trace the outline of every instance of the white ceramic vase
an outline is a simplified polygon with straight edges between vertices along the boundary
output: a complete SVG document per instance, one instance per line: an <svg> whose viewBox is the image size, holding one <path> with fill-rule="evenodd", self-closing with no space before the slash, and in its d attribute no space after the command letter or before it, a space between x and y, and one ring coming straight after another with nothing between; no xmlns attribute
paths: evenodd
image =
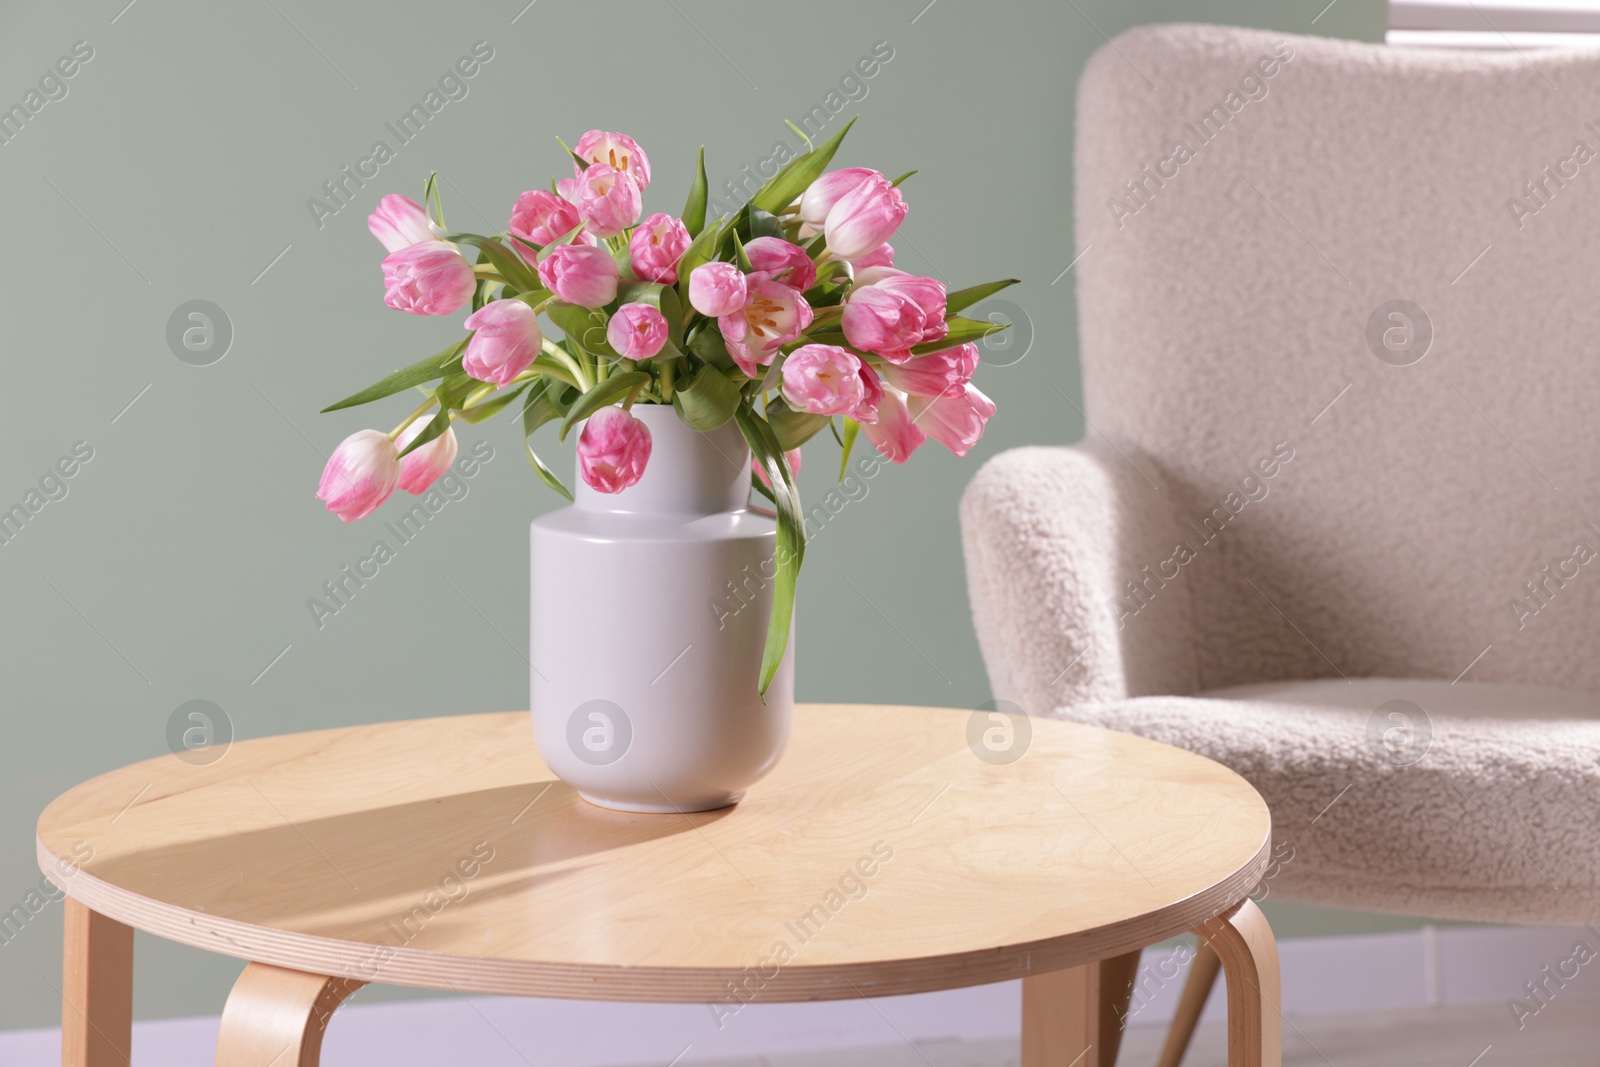
<svg viewBox="0 0 1600 1067"><path fill-rule="evenodd" d="M751 452L733 422L705 434L686 426L671 406L635 405L632 411L652 432L652 453L641 481L617 495L601 494L574 477L575 504L537 517L531 525L531 710L534 738L546 765L590 802L608 808L640 812L701 811L732 805L776 764L788 739L793 705L793 639L763 704L757 689L771 601L776 535L774 519L748 509Z"/></svg>

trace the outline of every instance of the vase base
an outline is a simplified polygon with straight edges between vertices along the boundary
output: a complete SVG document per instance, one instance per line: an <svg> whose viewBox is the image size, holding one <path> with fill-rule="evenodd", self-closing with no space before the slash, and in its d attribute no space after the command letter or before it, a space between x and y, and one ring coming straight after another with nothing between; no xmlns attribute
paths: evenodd
<svg viewBox="0 0 1600 1067"><path fill-rule="evenodd" d="M601 798L579 790L578 795L586 802L605 809L634 813L657 814L680 814L716 810L733 806L741 801L744 793L726 794L701 798L679 805L667 803L645 803Z"/></svg>

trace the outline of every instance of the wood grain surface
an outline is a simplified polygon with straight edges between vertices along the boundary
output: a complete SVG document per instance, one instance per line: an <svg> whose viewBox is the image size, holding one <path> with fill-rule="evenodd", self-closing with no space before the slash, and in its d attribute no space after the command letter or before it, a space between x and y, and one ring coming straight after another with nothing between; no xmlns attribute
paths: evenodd
<svg viewBox="0 0 1600 1067"><path fill-rule="evenodd" d="M1270 844L1269 812L1252 787L1230 771L1198 756L1140 738L1053 720L1034 720L1025 756L1005 766L983 761L968 743L979 723L968 710L818 704L798 708L792 743L778 769L735 808L693 815L633 815L591 807L550 774L535 752L526 713L479 714L339 729L237 742L218 762L198 767L170 755L125 767L75 787L48 806L37 826L40 865L71 898L121 923L210 951L338 979L493 993L591 999L706 1002L730 1012L751 1001L839 999L907 993L1020 978L1121 955L1190 929L1239 903L1259 878ZM61 863L93 853L73 874Z"/></svg>

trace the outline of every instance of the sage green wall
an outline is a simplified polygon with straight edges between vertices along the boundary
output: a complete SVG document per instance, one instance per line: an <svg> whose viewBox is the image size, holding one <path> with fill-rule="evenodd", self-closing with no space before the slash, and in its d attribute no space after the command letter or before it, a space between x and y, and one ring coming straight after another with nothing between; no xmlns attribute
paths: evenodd
<svg viewBox="0 0 1600 1067"><path fill-rule="evenodd" d="M801 697L972 706L990 697L968 618L954 506L960 489L982 459L1014 444L1078 440L1083 423L1052 387L1079 396L1071 276L1051 284L1075 254L1070 219L1074 80L1103 35L1150 21L1201 20L1381 39L1382 0L1136 0L706 2L581 4L568 0L338 5L296 0L231 5L171 0L8 3L0 11L0 105L18 101L80 40L93 54L0 152L0 297L7 392L0 466L0 511L20 501L78 441L93 454L0 553L0 602L4 607L4 741L0 748L0 910L22 902L36 881L32 824L50 798L88 776L166 751L169 716L194 698L220 705L241 738L341 724L525 706L526 523L557 501L530 476L509 424L466 429L464 445L488 439L495 456L419 537L319 630L306 601L370 547L380 530L334 521L312 497L325 451L368 417L315 415L321 405L443 344L460 323L404 317L381 306L380 252L363 219L383 191L418 193L429 168L439 168L450 218L467 229L499 229L518 191L544 184L564 158L554 139L597 126L636 134L656 169L647 208L677 210L701 142L716 184L761 161L878 41L893 52L848 110L862 116L839 161L894 172L923 168L906 188L913 210L896 244L901 265L961 284L1014 274L1034 342L979 378L1001 410L977 453L959 461L936 446L871 482L868 500L842 508L809 550L798 623ZM378 140L478 40L494 55L350 205L317 224L306 202ZM0 947L0 1028L54 1024L61 908L53 903ZM237 963L141 938L139 1016L218 1012ZM208 367L181 362L168 345L168 317L191 299L215 302L232 323L231 349ZM1282 935L1376 928L1377 918L1278 909ZM830 445L820 444L802 482L812 501L827 489Z"/></svg>

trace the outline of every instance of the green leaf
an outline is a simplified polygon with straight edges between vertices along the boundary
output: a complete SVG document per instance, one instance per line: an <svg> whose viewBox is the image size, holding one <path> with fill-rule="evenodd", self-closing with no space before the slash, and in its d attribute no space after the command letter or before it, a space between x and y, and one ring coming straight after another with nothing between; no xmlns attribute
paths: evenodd
<svg viewBox="0 0 1600 1067"><path fill-rule="evenodd" d="M516 253L497 238L467 233L449 234L446 240L478 249L504 278L519 292L542 287L536 273Z"/></svg>
<svg viewBox="0 0 1600 1067"><path fill-rule="evenodd" d="M741 390L715 367L705 364L677 385L673 402L681 418L694 429L704 432L718 428L732 418L742 399Z"/></svg>
<svg viewBox="0 0 1600 1067"><path fill-rule="evenodd" d="M542 425L563 417L567 406L563 401L566 392L575 392L560 382L549 379L537 379L532 383L524 401L522 413L523 436L529 437Z"/></svg>
<svg viewBox="0 0 1600 1067"><path fill-rule="evenodd" d="M322 409L322 414L368 403L458 372L461 368L461 356L468 340L464 338L439 352L391 374L373 385Z"/></svg>
<svg viewBox="0 0 1600 1067"><path fill-rule="evenodd" d="M891 183L891 187L897 187L912 176L920 172L914 169L903 174L895 179Z"/></svg>
<svg viewBox="0 0 1600 1067"><path fill-rule="evenodd" d="M1007 328L1010 324L999 324L991 322L974 320L958 316L953 316L946 319L948 333L945 338L916 345L910 350L913 355L921 355L953 348L965 343L978 340L994 332Z"/></svg>
<svg viewBox="0 0 1600 1067"><path fill-rule="evenodd" d="M946 315L953 315L1018 282L1018 279L1007 279L974 286L949 293L946 298Z"/></svg>
<svg viewBox="0 0 1600 1067"><path fill-rule="evenodd" d="M571 503L574 499L573 494L564 484L543 462L532 449L531 444L525 441L525 450L532 468L544 484L561 494Z"/></svg>
<svg viewBox="0 0 1600 1067"><path fill-rule="evenodd" d="M765 642L758 691L763 697L773 681L787 648L792 622L796 584L804 553L804 524L798 490L770 425L747 405L741 405L735 416L740 429L770 481L777 512L776 572L773 587L772 609Z"/></svg>
<svg viewBox="0 0 1600 1067"><path fill-rule="evenodd" d="M721 371L733 370L736 366L727 351L725 342L719 330L714 325L708 324L700 329L688 344L688 351Z"/></svg>
<svg viewBox="0 0 1600 1067"><path fill-rule="evenodd" d="M479 424L486 421L510 405L528 387L529 383L523 383L507 392L499 394L459 411L459 418L473 424Z"/></svg>
<svg viewBox="0 0 1600 1067"><path fill-rule="evenodd" d="M434 394L439 404L439 409L425 427L399 454L401 458L440 436L450 427L450 411L459 407L469 393L485 384L464 373L458 373L447 378L434 389Z"/></svg>
<svg viewBox="0 0 1600 1067"><path fill-rule="evenodd" d="M841 483L847 472L851 453L859 432L860 426L855 420L847 418L844 421L844 427L841 445L842 450L839 479Z"/></svg>
<svg viewBox="0 0 1600 1067"><path fill-rule="evenodd" d="M538 262L543 263L555 249L573 242L585 231L585 224L581 223L547 245L541 246L536 256Z"/></svg>
<svg viewBox="0 0 1600 1067"><path fill-rule="evenodd" d="M794 159L760 189L750 202L753 207L776 214L786 207L826 170L842 140L856 120L853 116L836 134L811 151Z"/></svg>
<svg viewBox="0 0 1600 1067"><path fill-rule="evenodd" d="M766 419L772 428L781 449L786 452L804 444L829 425L829 416L796 411L780 398L776 398L768 403L765 413Z"/></svg>
<svg viewBox="0 0 1600 1067"><path fill-rule="evenodd" d="M735 263L739 269L747 274L751 273L755 270L748 257L743 243L740 239L736 230L730 230Z"/></svg>
<svg viewBox="0 0 1600 1067"><path fill-rule="evenodd" d="M681 219L691 238L697 237L703 231L708 194L708 184L704 159L704 146L699 149L697 174L691 187Z"/></svg>
<svg viewBox="0 0 1600 1067"><path fill-rule="evenodd" d="M563 420L559 437L564 440L574 425L599 409L608 405L636 388L649 383L652 375L643 371L632 371L615 375L597 384L579 397L573 404Z"/></svg>
<svg viewBox="0 0 1600 1067"><path fill-rule="evenodd" d="M579 155L573 150L558 136L557 140L581 170L585 170L589 167L590 162Z"/></svg>
<svg viewBox="0 0 1600 1067"><path fill-rule="evenodd" d="M605 339L606 327L609 320L604 312L566 303L557 300L546 307L545 312L552 322L563 331L564 335L586 352L602 355L612 359L621 358Z"/></svg>

